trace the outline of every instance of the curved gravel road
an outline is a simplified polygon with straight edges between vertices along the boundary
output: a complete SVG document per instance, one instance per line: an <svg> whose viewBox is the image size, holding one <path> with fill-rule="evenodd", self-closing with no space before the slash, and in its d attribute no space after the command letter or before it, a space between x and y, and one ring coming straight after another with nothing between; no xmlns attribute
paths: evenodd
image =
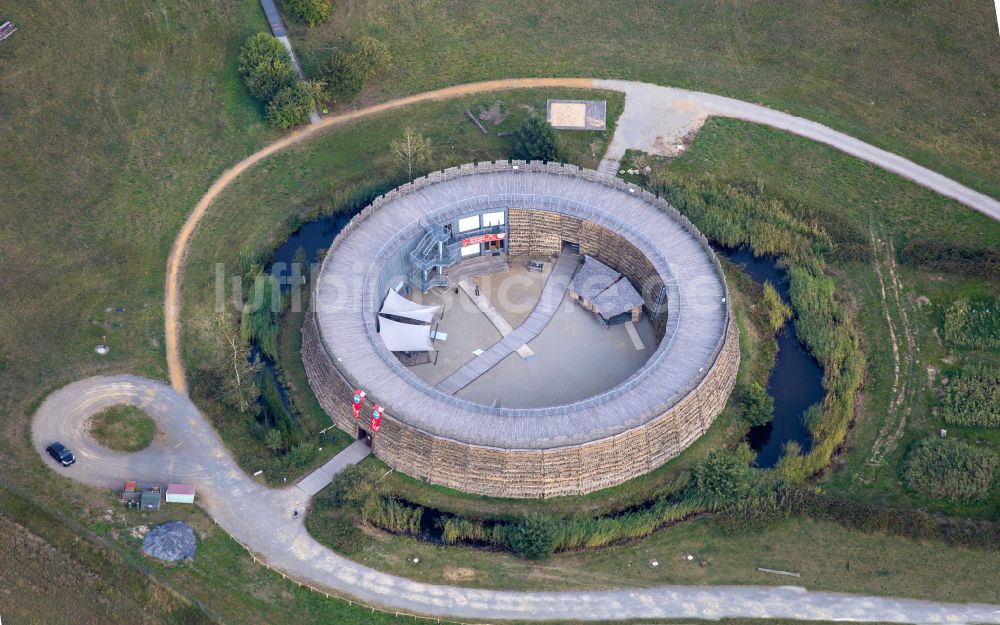
<svg viewBox="0 0 1000 625"><path fill-rule="evenodd" d="M302 515L294 519L292 510L306 505L306 497L298 488L271 489L254 482L237 466L214 431L190 400L162 383L132 375L83 379L52 393L37 411L32 428L32 444L52 469L89 485L106 488L119 487L126 478L150 481L196 483L199 503L225 530L273 566L300 580L387 608L442 617L535 620L621 620L639 618L703 618L744 617L925 623L1000 623L1000 606L943 603L809 591L795 587L720 586L706 587L677 586L585 592L506 592L425 584L375 571L339 556L317 542L305 531ZM134 454L116 452L99 445L86 432L87 417L108 406L125 402L142 408L156 420L160 431L150 448ZM71 447L79 461L65 470L47 456L43 448L53 440L59 440Z"/></svg>
<svg viewBox="0 0 1000 625"><path fill-rule="evenodd" d="M341 124L420 102L449 99L466 95L506 89L533 88L592 88L619 91L625 94L627 102L604 160L616 163L630 147L658 154L663 147L677 140L708 115L731 117L771 126L821 142L904 177L1000 221L1000 202L920 165L820 124L763 106L711 94L630 81L578 78L531 78L497 80L465 84L427 92L328 117L297 130L240 161L222 174L210 187L193 209L174 242L168 259L164 302L166 354L171 385L180 392L186 393L187 385L180 353L177 322L180 311L179 284L185 251L190 237L214 199L234 180L265 158Z"/></svg>

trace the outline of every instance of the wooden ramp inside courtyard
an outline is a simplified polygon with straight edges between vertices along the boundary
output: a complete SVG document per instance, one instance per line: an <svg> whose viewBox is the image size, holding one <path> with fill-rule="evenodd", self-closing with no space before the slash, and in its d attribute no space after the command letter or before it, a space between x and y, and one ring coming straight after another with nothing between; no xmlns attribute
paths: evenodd
<svg viewBox="0 0 1000 625"><path fill-rule="evenodd" d="M527 319L517 328L487 349L480 355L462 366L438 384L436 388L446 393L453 395L498 364L505 358L538 336L556 313L579 263L580 256L564 253L559 256L543 289L539 301Z"/></svg>

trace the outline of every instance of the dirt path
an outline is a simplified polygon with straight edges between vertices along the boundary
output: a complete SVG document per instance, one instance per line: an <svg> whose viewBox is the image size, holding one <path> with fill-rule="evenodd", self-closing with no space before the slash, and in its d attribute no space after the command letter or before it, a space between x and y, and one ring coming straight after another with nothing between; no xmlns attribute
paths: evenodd
<svg viewBox="0 0 1000 625"><path fill-rule="evenodd" d="M912 399L920 387L916 373L916 338L909 320L908 307L896 269L894 246L891 241L883 241L873 229L870 233L875 271L880 287L880 298L889 333L893 357L893 382L890 401L884 422L873 445L867 464L873 468L881 465L887 455L891 453L904 433L906 424L912 410ZM871 471L866 471L862 479L871 480Z"/></svg>
<svg viewBox="0 0 1000 625"><path fill-rule="evenodd" d="M518 79L491 81L455 86L394 100L362 109L324 118L320 122L303 127L251 155L224 172L211 186L198 202L182 227L172 246L167 265L164 309L166 354L170 381L173 387L181 393L187 393L187 384L178 341L180 304L179 283L187 246L194 231L210 205L229 184L259 162L274 154L315 136L332 127L387 111L426 101L443 100L472 94L498 90L542 87L557 88L593 88L593 81L589 79L553 79Z"/></svg>
<svg viewBox="0 0 1000 625"><path fill-rule="evenodd" d="M626 94L626 105L604 160L614 164L629 149L658 152L658 146L670 145L689 132L709 115L726 116L771 126L821 142L904 177L962 203L1000 221L1000 202L908 160L875 147L817 123L758 105L716 95L637 82L581 78L528 78L498 80L464 84L423 93L328 117L302 128L267 146L228 169L214 182L193 209L174 242L168 259L164 307L166 355L171 383L176 390L186 394L187 385L178 342L180 304L179 283L187 246L191 236L210 205L229 184L259 162L274 154L341 124L413 104L499 90L527 88L592 88L619 91Z"/></svg>

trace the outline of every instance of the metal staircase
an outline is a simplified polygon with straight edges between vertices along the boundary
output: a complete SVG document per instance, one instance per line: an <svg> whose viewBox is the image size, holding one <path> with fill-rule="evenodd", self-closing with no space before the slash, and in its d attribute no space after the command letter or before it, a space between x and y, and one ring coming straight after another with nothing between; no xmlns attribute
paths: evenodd
<svg viewBox="0 0 1000 625"><path fill-rule="evenodd" d="M436 223L426 223L424 235L410 254L410 259L412 266L410 277L412 285L424 292L435 286L447 286L448 281L442 270L459 262L461 258L460 242L450 242L452 234L450 230L444 226Z"/></svg>
<svg viewBox="0 0 1000 625"><path fill-rule="evenodd" d="M410 277L411 285L425 292L434 286L445 287L449 282L444 270L462 261L461 249L461 240L485 234L498 234L505 231L503 225L490 226L463 233L453 240L451 230L442 225L432 222L424 224L425 234L410 253L411 268Z"/></svg>

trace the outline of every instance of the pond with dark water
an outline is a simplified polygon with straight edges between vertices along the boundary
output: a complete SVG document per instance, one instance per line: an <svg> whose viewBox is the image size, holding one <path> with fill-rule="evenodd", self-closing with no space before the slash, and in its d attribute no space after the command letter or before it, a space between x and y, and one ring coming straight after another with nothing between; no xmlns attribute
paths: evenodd
<svg viewBox="0 0 1000 625"><path fill-rule="evenodd" d="M802 419L809 407L824 400L824 391L822 385L823 372L821 366L808 352L797 336L794 323L787 322L777 334L778 350L774 367L769 378L767 389L775 404L773 420L765 425L751 427L746 440L757 454L756 467L771 468L778 462L785 444L793 440L800 445L803 454L811 450L812 438ZM770 282L785 303L790 304L788 275L778 264L776 258L769 256L755 257L750 249L745 246L738 248L716 248L716 253L744 271L759 285Z"/></svg>

